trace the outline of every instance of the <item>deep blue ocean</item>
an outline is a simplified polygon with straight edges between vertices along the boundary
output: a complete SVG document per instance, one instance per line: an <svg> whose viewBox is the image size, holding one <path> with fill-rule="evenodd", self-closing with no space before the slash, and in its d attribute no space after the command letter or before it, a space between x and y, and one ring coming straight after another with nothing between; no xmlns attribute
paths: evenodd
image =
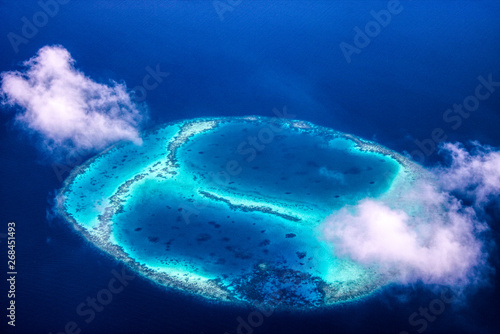
<svg viewBox="0 0 500 334"><path fill-rule="evenodd" d="M150 117L145 129L167 122L198 117L258 115L272 118L274 108L287 111L296 118L372 140L400 153L419 150L417 143L432 137L434 128L441 128L449 141L466 143L471 140L500 147L500 90L491 94L468 118L450 122L443 119L444 112L473 93L481 77L500 81L500 1L401 1L400 10L368 43L346 58L340 43L355 44L356 26L361 28L374 19L371 12L386 9L390 1L251 1L117 1L72 0L59 6L56 14L32 36L15 48L7 36L11 32L22 35L23 17L33 22L33 15L42 10L37 1L3 0L0 4L0 72L21 69L20 65L45 45L63 45L76 61L76 67L97 82L107 83L111 80L126 83L128 88L140 87L150 68L170 73L153 89L142 90ZM159 287L137 276L89 323L75 312L77 306L106 287L115 270L121 272L122 265L88 243L62 219L51 214L53 198L68 173L56 174L52 160L37 149L37 141L20 130L14 123L15 110L3 106L0 115L0 200L1 318L0 333L70 333L66 325L73 320L83 333L237 333L239 316L245 319L254 310L221 305ZM325 311L272 314L259 326L241 333L416 333L422 326L411 326L409 316L436 298L436 294L419 285L386 287L370 297ZM495 275L490 286L480 288L463 303L449 306L420 332L431 333L498 333L500 302L499 278ZM8 221L16 221L17 280L16 285L16 327L7 326L6 237ZM434 150L418 162L429 167L441 160ZM499 211L490 222L492 237L499 243ZM498 268L498 254L491 255L492 264ZM61 161L70 170L75 162Z"/></svg>

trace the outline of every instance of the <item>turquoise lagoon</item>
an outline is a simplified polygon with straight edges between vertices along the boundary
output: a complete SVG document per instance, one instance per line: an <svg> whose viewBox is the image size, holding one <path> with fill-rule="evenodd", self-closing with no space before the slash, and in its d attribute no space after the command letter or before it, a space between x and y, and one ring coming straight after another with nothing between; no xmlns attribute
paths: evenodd
<svg viewBox="0 0 500 334"><path fill-rule="evenodd" d="M306 122L249 116L238 118L203 118L170 123L143 134L143 143L139 146L132 143L119 143L91 159L72 172L59 196L59 210L86 239L105 252L130 266L133 270L160 285L221 302L262 304L273 299L277 307L289 309L313 309L365 297L386 283L373 271L348 260L335 258L333 246L324 241L318 228L327 216L346 205L354 205L361 199L389 196L411 185L420 174L420 168L401 155L375 143Z"/></svg>

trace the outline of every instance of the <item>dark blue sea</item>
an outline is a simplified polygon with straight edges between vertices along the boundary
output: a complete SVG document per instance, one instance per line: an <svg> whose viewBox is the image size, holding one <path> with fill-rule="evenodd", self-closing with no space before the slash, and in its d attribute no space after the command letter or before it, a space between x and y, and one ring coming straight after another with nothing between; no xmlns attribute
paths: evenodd
<svg viewBox="0 0 500 334"><path fill-rule="evenodd" d="M269 0L171 1L74 0L58 2L45 22L24 37L23 28L27 21L42 20L37 15L49 1L0 0L0 72L20 70L22 62L34 56L45 45L62 45L76 61L75 67L96 82L108 83L112 80L126 84L150 112L144 130L165 123L191 118L253 115L273 117L273 109L286 110L292 117L375 141L399 153L407 153L423 166L432 166L440 162L432 132L439 128L448 142L477 142L500 148L500 87L466 117L444 118L445 111L474 93L481 80L500 81L500 2L496 1L379 1L287 1ZM111 301L93 316L82 316L75 312L81 303L96 296L122 268L122 264L93 246L52 210L55 196L71 170L93 154L56 162L41 148L38 136L22 131L15 121L16 109L2 104L0 114L0 260L1 265L0 332L7 333L340 333L498 333L500 302L499 277L493 271L499 266L498 250L489 254L492 271L489 283L471 291L459 302L447 304L443 312L416 323L409 320L410 316L440 298L439 291L419 284L389 286L366 298L329 309L310 312L277 312L266 317L256 326L241 326L255 310L210 302L202 298L160 287L137 275ZM16 244L15 327L8 325L7 223L16 222ZM500 215L497 208L489 207L490 243L498 243ZM394 13L383 24L370 25L377 13L390 7ZM162 72L154 86L144 90L144 78L152 71ZM373 29L361 39L355 36L366 28ZM22 37L16 42L9 33Z"/></svg>

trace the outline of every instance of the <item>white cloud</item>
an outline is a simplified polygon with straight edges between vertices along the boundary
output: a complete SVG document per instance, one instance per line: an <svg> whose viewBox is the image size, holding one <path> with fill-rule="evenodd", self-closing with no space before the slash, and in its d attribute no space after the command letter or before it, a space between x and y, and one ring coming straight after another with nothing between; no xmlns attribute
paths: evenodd
<svg viewBox="0 0 500 334"><path fill-rule="evenodd" d="M125 85L112 82L109 86L95 82L74 67L75 62L68 51L60 46L45 46L38 51L37 55L24 63L26 71L2 72L1 92L4 104L20 107L21 111L16 115L17 122L30 131L40 135L45 148L54 153L76 153L100 150L117 141L128 140L140 144L139 125L143 118L141 111L133 102L127 92Z"/></svg>
<svg viewBox="0 0 500 334"><path fill-rule="evenodd" d="M486 267L487 251L482 239L482 234L488 226L478 218L483 206L495 195L499 195L500 179L500 154L487 147L482 147L476 144L473 155L457 144L445 144L441 150L453 158L447 167L442 166L432 170L435 180L422 180L396 198L374 199L365 199L352 206L345 207L329 216L321 226L322 236L330 243L337 256L348 258L366 267L374 269L389 281L406 284L420 281L427 284L444 284L462 287L482 279L483 271ZM475 204L466 206L449 192L462 192L463 196L473 200Z"/></svg>
<svg viewBox="0 0 500 334"><path fill-rule="evenodd" d="M480 207L488 202L495 196L500 195L500 152L496 152L490 146L482 146L478 143L474 141L471 155L461 144L455 143L446 143L441 148L441 152L447 154L451 159L451 165L443 167L436 168L436 173L440 176L439 180L443 189L447 191L456 191L469 198L475 201L476 206Z"/></svg>

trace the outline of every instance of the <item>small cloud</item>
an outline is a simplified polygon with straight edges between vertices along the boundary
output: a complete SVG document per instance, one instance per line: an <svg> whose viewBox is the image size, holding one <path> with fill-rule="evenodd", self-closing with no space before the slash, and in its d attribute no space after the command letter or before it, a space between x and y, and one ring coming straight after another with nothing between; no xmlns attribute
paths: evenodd
<svg viewBox="0 0 500 334"><path fill-rule="evenodd" d="M461 211L457 202L449 203L451 210L441 217L437 216L431 222L410 216L402 210L390 208L385 202L367 199L352 207L342 209L327 219L323 234L334 246L336 254L373 268L390 281L406 284L421 281L427 284L463 284L469 282L473 268L482 261L482 243L475 238L474 215L466 210Z"/></svg>
<svg viewBox="0 0 500 334"><path fill-rule="evenodd" d="M466 151L460 144L443 144L441 151L451 158L448 166L441 166L431 170L432 177L418 181L412 187L393 198L365 199L354 205L345 207L337 211L325 220L321 226L321 235L329 243L337 256L348 258L366 267L374 270L391 282L406 284L421 282L428 284L442 284L461 288L483 281L489 271L487 263L488 247L484 232L488 230L488 226L480 217L484 217L484 206L500 193L500 154L489 147L483 147L476 143L472 152ZM462 200L466 200L471 205L465 205Z"/></svg>
<svg viewBox="0 0 500 334"><path fill-rule="evenodd" d="M456 143L446 143L440 147L440 152L448 157L451 162L449 166L442 166L435 169L436 174L440 175L439 180L443 189L450 192L456 192L474 201L476 207L479 208L500 195L500 152L495 151L492 147L480 145L479 143L473 141L471 152L467 151L462 144Z"/></svg>
<svg viewBox="0 0 500 334"><path fill-rule="evenodd" d="M38 51L37 55L23 63L25 71L2 72L0 91L4 105L17 106L20 110L16 116L17 123L30 133L38 134L41 138L44 149L54 154L77 154L98 151L117 141L126 140L140 145L139 126L144 117L144 113L131 99L124 84L112 82L108 85L95 82L74 67L75 61L67 50L61 46L45 46Z"/></svg>

